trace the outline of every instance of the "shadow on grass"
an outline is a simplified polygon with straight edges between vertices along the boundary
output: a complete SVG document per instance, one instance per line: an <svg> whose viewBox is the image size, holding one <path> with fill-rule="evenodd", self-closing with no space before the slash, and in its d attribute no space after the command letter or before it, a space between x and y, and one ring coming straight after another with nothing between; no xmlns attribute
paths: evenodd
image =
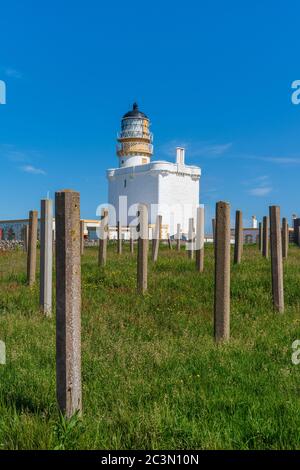
<svg viewBox="0 0 300 470"><path fill-rule="evenodd" d="M1 403L6 407L12 408L19 413L29 413L35 415L42 413L45 415L50 415L57 407L51 402L50 404L43 400L38 403L31 398L32 397L27 397L18 393L14 392L10 393L8 397L4 397L3 394L1 398Z"/></svg>

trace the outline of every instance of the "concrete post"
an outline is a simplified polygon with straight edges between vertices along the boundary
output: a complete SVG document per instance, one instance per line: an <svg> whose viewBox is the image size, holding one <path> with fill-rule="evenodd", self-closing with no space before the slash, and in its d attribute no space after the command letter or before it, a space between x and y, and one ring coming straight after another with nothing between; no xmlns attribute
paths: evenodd
<svg viewBox="0 0 300 470"><path fill-rule="evenodd" d="M288 254L288 229L287 220L288 219L284 218L282 220L282 256L285 260L287 258Z"/></svg>
<svg viewBox="0 0 300 470"><path fill-rule="evenodd" d="M204 207L198 207L197 210L197 217L196 238L196 268L198 272L203 272L204 268Z"/></svg>
<svg viewBox="0 0 300 470"><path fill-rule="evenodd" d="M38 212L35 210L29 212L29 229L28 240L27 263L27 281L29 286L31 286L35 283L36 277L36 265L37 243L37 239L38 217Z"/></svg>
<svg viewBox="0 0 300 470"><path fill-rule="evenodd" d="M188 235L188 245L189 243L188 251L188 255L189 259L193 259L194 253L194 239L193 241L194 235L194 220L193 218L189 218Z"/></svg>
<svg viewBox="0 0 300 470"><path fill-rule="evenodd" d="M80 222L80 250L82 256L84 253L84 222L82 219Z"/></svg>
<svg viewBox="0 0 300 470"><path fill-rule="evenodd" d="M159 246L160 240L160 236L162 221L162 217L161 215L157 215L156 220L154 235L154 236L152 239L152 261L155 262L157 261L158 257Z"/></svg>
<svg viewBox="0 0 300 470"><path fill-rule="evenodd" d="M235 232L235 236L234 257L234 264L240 264L242 256L243 248L243 226L242 215L242 211L238 210L237 212L236 210Z"/></svg>
<svg viewBox="0 0 300 470"><path fill-rule="evenodd" d="M268 216L264 216L263 219L263 244L262 255L266 258L268 258L269 252L269 220Z"/></svg>
<svg viewBox="0 0 300 470"><path fill-rule="evenodd" d="M50 316L52 312L52 259L53 253L52 230L52 200L48 199L41 200L41 208L40 231L40 309L48 316Z"/></svg>
<svg viewBox="0 0 300 470"><path fill-rule="evenodd" d="M77 411L82 412L81 367L81 258L80 209L80 196L78 192L66 190L55 194L56 242L56 385L58 405L61 411L68 419Z"/></svg>
<svg viewBox="0 0 300 470"><path fill-rule="evenodd" d="M176 245L177 251L180 251L181 243L181 225L179 224L177 224L177 230L176 241Z"/></svg>
<svg viewBox="0 0 300 470"><path fill-rule="evenodd" d="M214 306L214 331L215 341L217 342L229 339L230 333L230 205L225 202L218 202L216 206L216 220L215 243L215 283Z"/></svg>
<svg viewBox="0 0 300 470"><path fill-rule="evenodd" d="M134 254L134 244L133 229L134 228L130 227L130 253L133 254Z"/></svg>
<svg viewBox="0 0 300 470"><path fill-rule="evenodd" d="M280 208L277 206L269 206L270 224L270 231L271 253L272 281L273 302L274 307L279 313L283 313L284 309L284 302L283 279L283 272L282 249L281 237L280 220Z"/></svg>
<svg viewBox="0 0 300 470"><path fill-rule="evenodd" d="M100 224L100 231L99 246L98 261L98 265L102 267L105 267L107 258L107 245L108 223L108 210L104 209L102 212Z"/></svg>
<svg viewBox="0 0 300 470"><path fill-rule="evenodd" d="M120 223L118 220L117 225L117 252L118 254L122 254L122 228Z"/></svg>
<svg viewBox="0 0 300 470"><path fill-rule="evenodd" d="M149 239L148 230L148 210L146 204L139 204L138 208L139 222L139 232L138 245L137 268L137 288L138 292L144 294L147 290L148 263L148 237Z"/></svg>
<svg viewBox="0 0 300 470"><path fill-rule="evenodd" d="M262 252L263 242L263 227L261 221L259 224L259 251Z"/></svg>

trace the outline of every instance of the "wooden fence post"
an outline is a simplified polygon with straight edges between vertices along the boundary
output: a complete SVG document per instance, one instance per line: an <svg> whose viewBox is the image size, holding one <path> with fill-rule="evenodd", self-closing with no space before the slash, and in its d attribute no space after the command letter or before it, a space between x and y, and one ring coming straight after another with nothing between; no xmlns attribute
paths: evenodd
<svg viewBox="0 0 300 470"><path fill-rule="evenodd" d="M197 210L197 217L196 238L196 268L198 272L203 272L204 268L204 207L198 207Z"/></svg>
<svg viewBox="0 0 300 470"><path fill-rule="evenodd" d="M29 225L27 224L26 223L23 227L22 231L23 245L23 251L26 252L28 251L28 247L29 229Z"/></svg>
<svg viewBox="0 0 300 470"><path fill-rule="evenodd" d="M56 387L58 404L61 411L68 419L76 412L82 413L81 366L81 245L80 222L80 193L68 190L55 193L56 244Z"/></svg>
<svg viewBox="0 0 300 470"><path fill-rule="evenodd" d="M139 204L138 208L139 224L138 244L137 267L137 288L138 292L144 294L147 290L148 264L148 241L149 237L148 220L148 210L146 204Z"/></svg>
<svg viewBox="0 0 300 470"><path fill-rule="evenodd" d="M117 252L118 254L122 254L122 227L119 220L117 223Z"/></svg>
<svg viewBox="0 0 300 470"><path fill-rule="evenodd" d="M299 232L300 222L300 218L296 218L293 220L294 236L294 243L299 246Z"/></svg>
<svg viewBox="0 0 300 470"><path fill-rule="evenodd" d="M234 257L234 264L240 264L242 256L243 248L243 226L242 215L242 211L238 210L237 212L236 210L235 232L235 236Z"/></svg>
<svg viewBox="0 0 300 470"><path fill-rule="evenodd" d="M262 254L263 240L263 227L261 222L259 222L259 250Z"/></svg>
<svg viewBox="0 0 300 470"><path fill-rule="evenodd" d="M50 316L52 312L52 265L53 249L52 232L53 228L52 205L52 200L48 199L43 199L41 202L40 236L40 307L45 314Z"/></svg>
<svg viewBox="0 0 300 470"><path fill-rule="evenodd" d="M269 252L269 218L268 216L264 216L263 219L263 246L262 255L266 258L268 258Z"/></svg>
<svg viewBox="0 0 300 470"><path fill-rule="evenodd" d="M270 233L271 255L272 283L273 301L274 307L278 312L283 313L284 309L284 302L283 279L283 272L282 249L281 235L280 222L280 208L277 206L269 206L270 224Z"/></svg>
<svg viewBox="0 0 300 470"><path fill-rule="evenodd" d="M177 251L180 251L181 247L181 225L179 224L177 224L177 230L176 241L176 245Z"/></svg>
<svg viewBox="0 0 300 470"><path fill-rule="evenodd" d="M33 286L35 282L36 278L36 265L37 245L37 241L38 219L38 212L35 210L29 212L29 230L28 239L27 262L27 281L29 286Z"/></svg>
<svg viewBox="0 0 300 470"><path fill-rule="evenodd" d="M134 228L130 227L130 253L133 254L134 254L134 244L133 229Z"/></svg>
<svg viewBox="0 0 300 470"><path fill-rule="evenodd" d="M170 235L171 234L167 233L168 246L171 251L173 249L171 240Z"/></svg>
<svg viewBox="0 0 300 470"><path fill-rule="evenodd" d="M84 253L84 222L82 219L80 222L80 250L82 256Z"/></svg>
<svg viewBox="0 0 300 470"><path fill-rule="evenodd" d="M217 342L229 339L230 333L230 237L230 205L225 202L218 202L216 206L216 221L215 244L215 284L214 307L214 331L215 341Z"/></svg>
<svg viewBox="0 0 300 470"><path fill-rule="evenodd" d="M100 224L100 231L99 236L100 234L99 243L98 264L99 266L104 267L105 267L107 258L107 246L108 224L108 210L104 209L102 213Z"/></svg>
<svg viewBox="0 0 300 470"><path fill-rule="evenodd" d="M194 220L193 218L189 218L188 235L188 245L189 243L188 250L188 255L189 259L193 259L194 255Z"/></svg>
<svg viewBox="0 0 300 470"><path fill-rule="evenodd" d="M285 260L287 258L288 254L288 242L289 244L288 237L288 227L287 220L288 219L284 218L282 220L282 256Z"/></svg>
<svg viewBox="0 0 300 470"><path fill-rule="evenodd" d="M214 217L212 220L212 227L213 243L215 243L216 229L216 221Z"/></svg>
<svg viewBox="0 0 300 470"><path fill-rule="evenodd" d="M154 237L152 237L152 261L155 262L157 261L158 257L159 246L160 240L160 235L162 223L162 216L157 214L155 228L154 233Z"/></svg>

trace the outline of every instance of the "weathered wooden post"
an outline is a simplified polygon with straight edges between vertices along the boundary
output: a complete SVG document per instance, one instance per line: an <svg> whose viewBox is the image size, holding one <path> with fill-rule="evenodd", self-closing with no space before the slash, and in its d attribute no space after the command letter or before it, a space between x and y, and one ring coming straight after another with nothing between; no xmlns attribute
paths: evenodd
<svg viewBox="0 0 300 470"><path fill-rule="evenodd" d="M198 272L203 272L204 268L204 207L198 207L197 210L197 217L196 238L196 268Z"/></svg>
<svg viewBox="0 0 300 470"><path fill-rule="evenodd" d="M179 224L177 224L177 230L176 241L176 245L177 251L180 251L181 247L181 225Z"/></svg>
<svg viewBox="0 0 300 470"><path fill-rule="evenodd" d="M48 316L50 316L52 312L52 260L53 252L52 229L52 200L48 199L43 199L41 202L40 236L40 309Z"/></svg>
<svg viewBox="0 0 300 470"><path fill-rule="evenodd" d="M288 254L288 242L289 244L288 237L288 227L287 220L288 219L284 218L282 220L282 256L285 260L287 258Z"/></svg>
<svg viewBox="0 0 300 470"><path fill-rule="evenodd" d="M38 212L35 210L29 212L29 230L28 239L27 262L27 281L29 286L31 286L35 283L36 277L36 266L37 244L37 240L38 218Z"/></svg>
<svg viewBox="0 0 300 470"><path fill-rule="evenodd" d="M52 229L52 247L53 259L55 256L55 243L56 245L55 236L55 229L56 228Z"/></svg>
<svg viewBox="0 0 300 470"><path fill-rule="evenodd" d="M84 253L84 220L81 220L80 223L80 250L82 256Z"/></svg>
<svg viewBox="0 0 300 470"><path fill-rule="evenodd" d="M108 210L104 209L102 212L100 224L99 250L98 257L98 265L102 267L106 266L107 254L107 245L108 223Z"/></svg>
<svg viewBox="0 0 300 470"><path fill-rule="evenodd" d="M264 216L263 219L263 244L262 255L266 258L268 258L269 250L269 218L268 216Z"/></svg>
<svg viewBox="0 0 300 470"><path fill-rule="evenodd" d="M23 251L26 252L28 251L28 247L29 231L29 225L27 224L26 223L23 227L22 231L23 245Z"/></svg>
<svg viewBox="0 0 300 470"><path fill-rule="evenodd" d="M189 218L188 235L188 255L189 259L193 259L194 253L194 220L193 218Z"/></svg>
<svg viewBox="0 0 300 470"><path fill-rule="evenodd" d="M212 227L213 243L215 242L216 228L216 221L214 217L212 220Z"/></svg>
<svg viewBox="0 0 300 470"><path fill-rule="evenodd" d="M138 244L137 267L137 288L138 292L144 294L147 290L148 264L148 240L149 236L148 223L148 210L146 204L139 204L138 209L139 223Z"/></svg>
<svg viewBox="0 0 300 470"><path fill-rule="evenodd" d="M243 248L243 226L242 215L242 211L238 210L236 211L235 230L235 236L234 257L234 264L240 264L242 256Z"/></svg>
<svg viewBox="0 0 300 470"><path fill-rule="evenodd" d="M272 281L273 302L274 307L279 313L283 313L284 309L284 302L283 279L283 272L282 249L281 237L280 220L280 206L269 206L270 224L270 231L271 253Z"/></svg>
<svg viewBox="0 0 300 470"><path fill-rule="evenodd" d="M215 283L214 306L214 331L215 341L218 342L229 339L230 333L230 205L225 202L218 202L216 206L216 220L215 243Z"/></svg>
<svg viewBox="0 0 300 470"><path fill-rule="evenodd" d="M81 366L81 246L80 223L80 196L78 192L67 190L55 193L56 244L56 387L58 404L61 411L68 419L76 412L82 413Z"/></svg>
<svg viewBox="0 0 300 470"><path fill-rule="evenodd" d="M117 223L117 252L118 254L122 254L122 228L119 220Z"/></svg>
<svg viewBox="0 0 300 470"><path fill-rule="evenodd" d="M299 232L300 222L300 218L297 218L293 219L294 239L294 243L299 246Z"/></svg>
<svg viewBox="0 0 300 470"><path fill-rule="evenodd" d="M263 242L263 227L261 221L259 224L259 251L262 252Z"/></svg>
<svg viewBox="0 0 300 470"><path fill-rule="evenodd" d="M160 241L160 237L162 221L162 216L157 214L155 228L154 233L154 237L152 237L152 261L155 262L157 261L158 257L159 245Z"/></svg>
<svg viewBox="0 0 300 470"><path fill-rule="evenodd" d="M133 254L134 254L134 244L133 229L134 228L130 227L130 253Z"/></svg>
<svg viewBox="0 0 300 470"><path fill-rule="evenodd" d="M167 233L168 246L170 250L174 249L172 247L172 243L171 238L169 233Z"/></svg>

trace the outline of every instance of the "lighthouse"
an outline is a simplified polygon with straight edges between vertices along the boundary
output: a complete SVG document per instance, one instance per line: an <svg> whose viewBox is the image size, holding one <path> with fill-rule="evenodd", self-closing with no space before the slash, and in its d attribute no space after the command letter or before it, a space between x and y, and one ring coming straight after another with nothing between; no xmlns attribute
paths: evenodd
<svg viewBox="0 0 300 470"><path fill-rule="evenodd" d="M109 222L113 224L118 220L123 226L128 225L135 219L138 203L145 203L148 207L149 224L155 224L156 216L161 215L163 224L170 235L174 235L177 230L177 224L181 225L182 233L186 234L188 230L189 218L196 218L196 210L199 205L200 183L201 169L197 166L185 164L185 148L174 149L175 162L153 159L153 135L150 130L150 120L144 112L140 111L138 105L134 103L132 109L122 116L121 129L117 136L117 146L118 168L107 169L108 189L108 202L115 213Z"/></svg>

